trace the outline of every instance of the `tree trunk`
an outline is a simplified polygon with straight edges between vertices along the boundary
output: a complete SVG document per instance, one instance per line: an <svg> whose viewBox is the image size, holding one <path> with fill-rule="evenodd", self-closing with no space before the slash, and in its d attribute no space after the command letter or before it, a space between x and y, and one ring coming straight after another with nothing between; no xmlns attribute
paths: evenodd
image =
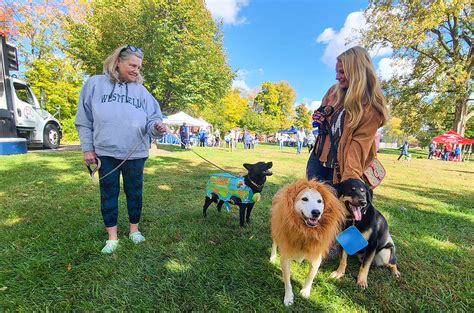
<svg viewBox="0 0 474 313"><path fill-rule="evenodd" d="M467 121L467 103L469 95L468 95L458 99L457 98L456 105L455 117L453 125L453 130L457 132L459 135L464 136L465 128Z"/></svg>

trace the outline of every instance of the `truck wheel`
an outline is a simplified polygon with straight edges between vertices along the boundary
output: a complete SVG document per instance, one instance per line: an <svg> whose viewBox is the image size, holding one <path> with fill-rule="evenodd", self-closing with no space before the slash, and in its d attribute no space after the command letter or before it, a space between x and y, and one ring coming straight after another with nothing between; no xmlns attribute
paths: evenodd
<svg viewBox="0 0 474 313"><path fill-rule="evenodd" d="M53 124L47 124L44 130L43 145L43 146L48 149L55 149L59 148L60 142L60 135L59 130L57 126Z"/></svg>

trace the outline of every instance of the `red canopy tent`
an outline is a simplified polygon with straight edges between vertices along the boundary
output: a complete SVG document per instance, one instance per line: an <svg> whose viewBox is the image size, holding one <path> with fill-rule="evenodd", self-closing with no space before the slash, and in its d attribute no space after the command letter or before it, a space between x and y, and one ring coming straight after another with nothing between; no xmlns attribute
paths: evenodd
<svg viewBox="0 0 474 313"><path fill-rule="evenodd" d="M461 144L473 144L474 140L472 139L465 138L460 135L453 130L450 130L441 135L433 137L432 140L433 142L440 143Z"/></svg>

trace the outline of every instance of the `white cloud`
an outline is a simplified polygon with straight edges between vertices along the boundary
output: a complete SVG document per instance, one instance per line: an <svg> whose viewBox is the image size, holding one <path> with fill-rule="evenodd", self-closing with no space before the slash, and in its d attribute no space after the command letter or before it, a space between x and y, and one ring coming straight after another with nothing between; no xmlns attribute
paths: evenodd
<svg viewBox="0 0 474 313"><path fill-rule="evenodd" d="M382 58L378 63L378 71L379 77L383 80L388 80L395 76L403 76L407 75L411 73L413 69L413 64L409 61L405 59Z"/></svg>
<svg viewBox="0 0 474 313"><path fill-rule="evenodd" d="M208 9L211 13L214 19L222 19L223 23L227 24L236 25L245 23L246 19L243 17L238 17L239 12L243 7L248 6L249 0L205 0L205 3Z"/></svg>
<svg viewBox="0 0 474 313"><path fill-rule="evenodd" d="M330 41L335 37L336 33L332 28L326 28L318 37L316 40L319 44L319 42L323 42L326 43Z"/></svg>
<svg viewBox="0 0 474 313"><path fill-rule="evenodd" d="M335 66L337 56L346 50L359 44L360 40L360 36L359 31L367 28L367 23L362 11L357 11L351 13L347 16L343 27L338 31L331 28L327 28L316 38L316 42L326 44L325 50L321 59L324 63L330 66ZM389 47L376 47L369 52L372 57L388 55L392 54L392 49Z"/></svg>
<svg viewBox="0 0 474 313"><path fill-rule="evenodd" d="M252 70L242 69L238 69L236 73L237 77L237 79L245 80L247 76L251 74L252 72Z"/></svg>
<svg viewBox="0 0 474 313"><path fill-rule="evenodd" d="M252 90L247 84L244 80L241 80L237 79L232 82L232 88L238 89L246 93L250 92Z"/></svg>
<svg viewBox="0 0 474 313"><path fill-rule="evenodd" d="M308 108L311 113L315 110L319 108L321 105L322 101L312 101L308 106Z"/></svg>

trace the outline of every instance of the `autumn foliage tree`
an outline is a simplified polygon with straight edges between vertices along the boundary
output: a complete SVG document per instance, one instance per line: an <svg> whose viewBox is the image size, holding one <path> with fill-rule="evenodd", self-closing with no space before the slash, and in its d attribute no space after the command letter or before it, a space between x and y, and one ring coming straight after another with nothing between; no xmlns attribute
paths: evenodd
<svg viewBox="0 0 474 313"><path fill-rule="evenodd" d="M473 89L473 71L474 59L472 43L473 33L472 0L444 0L434 1L412 0L371 0L365 14L369 26L364 31L364 41L368 47L392 47L395 59L408 60L412 67L408 74L395 77L385 84L384 88L392 108L392 113L402 119L402 127L416 133L421 126L431 124L444 130L452 128L460 134L464 133L467 122L474 114L473 107L468 105ZM448 125L442 124L448 120Z"/></svg>
<svg viewBox="0 0 474 313"><path fill-rule="evenodd" d="M0 23L7 31L9 41L17 46L20 65L20 76L24 77L30 84L34 92L38 96L43 107L51 113L59 113L56 117L60 118L63 125L63 132L68 139L72 139L76 133L71 121L75 114L78 96L83 80L82 73L79 67L62 52L62 38L60 20L63 15L71 15L81 5L81 1L72 1L68 0L60 1L36 1L28 0L26 1L6 1L0 8Z"/></svg>
<svg viewBox="0 0 474 313"><path fill-rule="evenodd" d="M97 74L102 72L102 64L106 57L117 47L124 44L131 44L141 48L144 53L143 71L145 78L145 84L161 104L163 110L168 113L173 113L179 110L190 110L196 107L200 109L217 104L226 94L229 89L233 75L227 63L223 48L223 41L220 27L213 20L203 1L197 0L170 1L166 0L135 1L127 0L116 1L108 0L98 0L89 3L89 9L85 11L83 19L73 19L68 17L64 21L68 54L82 62L89 74Z"/></svg>
<svg viewBox="0 0 474 313"><path fill-rule="evenodd" d="M292 120L294 114L293 109L293 104L296 97L296 93L289 83L284 81L274 83L270 82L264 82L262 85L261 91L257 94L250 108L257 113L259 113L262 119L267 117L273 121L266 124L273 125L268 130L268 132L273 132L277 130L291 126Z"/></svg>
<svg viewBox="0 0 474 313"><path fill-rule="evenodd" d="M311 113L307 107L304 103L299 104L295 109L294 125L295 126L301 128L308 129L312 129L311 118Z"/></svg>

